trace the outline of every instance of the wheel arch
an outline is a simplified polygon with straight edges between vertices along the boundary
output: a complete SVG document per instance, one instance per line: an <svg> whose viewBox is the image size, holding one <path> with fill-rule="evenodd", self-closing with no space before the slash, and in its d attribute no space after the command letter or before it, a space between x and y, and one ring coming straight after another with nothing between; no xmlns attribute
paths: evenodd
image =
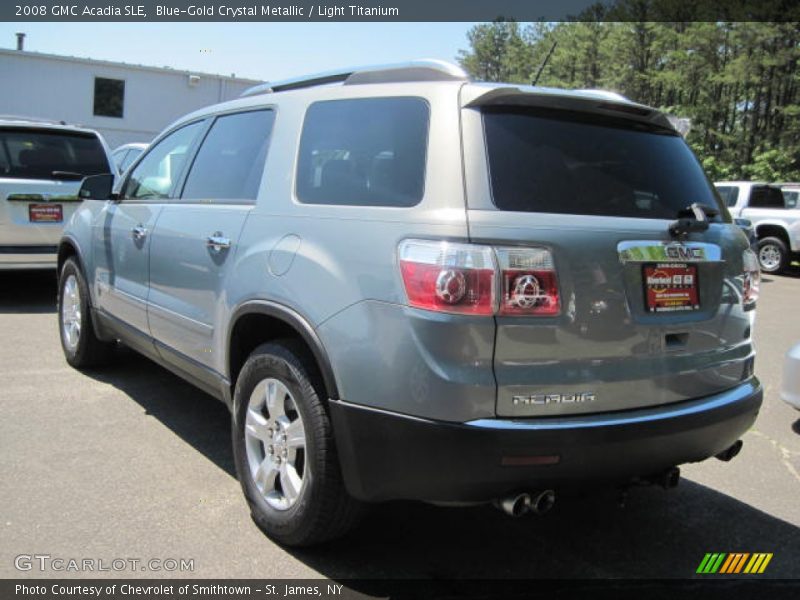
<svg viewBox="0 0 800 600"><path fill-rule="evenodd" d="M760 240L767 237L775 237L784 242L789 250L790 246L790 238L787 229L782 224L772 223L764 223L756 225L755 230L757 238Z"/></svg>
<svg viewBox="0 0 800 600"><path fill-rule="evenodd" d="M79 245L71 237L63 237L59 243L57 254L57 273L60 273L66 260L71 257L76 257L79 265L85 276L85 269L81 253L79 249Z"/></svg>
<svg viewBox="0 0 800 600"><path fill-rule="evenodd" d="M301 315L290 308L280 304L263 300L253 300L242 303L234 310L229 323L225 348L225 364L232 392L240 371L250 352L262 343L287 337L293 337L303 342L314 358L325 388L327 399L339 399L338 388L328 355L320 338L309 322Z"/></svg>

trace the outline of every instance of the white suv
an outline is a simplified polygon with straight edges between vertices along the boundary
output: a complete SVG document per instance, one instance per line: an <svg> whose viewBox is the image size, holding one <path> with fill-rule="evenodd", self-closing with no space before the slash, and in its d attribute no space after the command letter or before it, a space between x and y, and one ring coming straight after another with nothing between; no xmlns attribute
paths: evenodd
<svg viewBox="0 0 800 600"><path fill-rule="evenodd" d="M0 117L0 270L17 269L56 268L57 247L64 223L68 221L79 202L77 192L84 176L105 173L114 173L107 146L100 135L95 131L61 123L47 122L18 117Z"/></svg>

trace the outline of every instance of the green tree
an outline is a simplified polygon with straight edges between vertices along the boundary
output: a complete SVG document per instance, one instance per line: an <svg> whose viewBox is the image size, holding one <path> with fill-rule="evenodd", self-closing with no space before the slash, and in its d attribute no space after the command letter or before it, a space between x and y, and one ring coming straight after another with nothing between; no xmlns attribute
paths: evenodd
<svg viewBox="0 0 800 600"><path fill-rule="evenodd" d="M480 23L468 33L469 49L460 51L459 61L475 79L528 84L555 43L555 49L540 79L538 85L571 88L603 88L617 91L636 101L693 120L687 140L712 178L755 178L765 180L800 180L800 30L797 22L721 22L696 20L713 9L712 0L703 0L690 7L675 0L619 0L610 10L601 4L588 9L571 22L519 24L512 22ZM763 11L778 10L774 0L765 0Z"/></svg>

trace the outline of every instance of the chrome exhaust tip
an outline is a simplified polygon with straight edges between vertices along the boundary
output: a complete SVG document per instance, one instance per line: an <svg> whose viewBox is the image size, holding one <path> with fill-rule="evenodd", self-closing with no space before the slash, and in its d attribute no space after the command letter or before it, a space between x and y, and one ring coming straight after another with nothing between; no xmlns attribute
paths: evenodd
<svg viewBox="0 0 800 600"><path fill-rule="evenodd" d="M542 515L548 512L555 505L555 492L552 490L545 490L540 492L532 498L530 506L532 511L533 512L538 515Z"/></svg>
<svg viewBox="0 0 800 600"><path fill-rule="evenodd" d="M508 515L517 518L527 513L531 508L531 496L526 493L520 493L503 498L496 504L498 508Z"/></svg>
<svg viewBox="0 0 800 600"><path fill-rule="evenodd" d="M551 509L555 502L555 492L552 490L543 490L532 494L528 493L520 493L511 495L495 501L495 506L511 517L519 517L524 515L529 512L539 515L543 515Z"/></svg>
<svg viewBox="0 0 800 600"><path fill-rule="evenodd" d="M738 440L728 448L715 456L718 459L724 462L728 462L738 455L741 450L743 446L743 440Z"/></svg>

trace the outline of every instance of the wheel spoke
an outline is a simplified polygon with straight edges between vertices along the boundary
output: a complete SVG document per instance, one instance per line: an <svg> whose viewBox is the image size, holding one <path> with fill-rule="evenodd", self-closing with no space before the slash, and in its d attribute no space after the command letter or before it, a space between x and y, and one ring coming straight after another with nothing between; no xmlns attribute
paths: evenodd
<svg viewBox="0 0 800 600"><path fill-rule="evenodd" d="M285 386L275 379L272 379L267 382L266 391L266 403L270 418L274 420L280 416L285 414L284 404L284 400L287 393Z"/></svg>
<svg viewBox="0 0 800 600"><path fill-rule="evenodd" d="M281 487L284 495L289 504L293 503L296 499L302 486L302 479L293 466L287 463L282 463L280 470L280 475Z"/></svg>
<svg viewBox="0 0 800 600"><path fill-rule="evenodd" d="M69 275L64 284L62 292L61 312L62 332L65 343L70 350L76 350L80 339L82 320L80 301L80 292L77 280L75 275Z"/></svg>
<svg viewBox="0 0 800 600"><path fill-rule="evenodd" d="M262 415L251 407L248 407L246 415L245 429L248 434L265 442L269 441L271 437L268 432L269 426L268 420Z"/></svg>
<svg viewBox="0 0 800 600"><path fill-rule="evenodd" d="M289 448L305 448L306 442L304 427L303 421L299 418L294 421L290 422L288 426L285 427L286 441L286 446Z"/></svg>
<svg viewBox="0 0 800 600"><path fill-rule="evenodd" d="M255 483L259 490L264 494L274 490L274 482L277 469L272 457L266 456L258 467L253 477Z"/></svg>

